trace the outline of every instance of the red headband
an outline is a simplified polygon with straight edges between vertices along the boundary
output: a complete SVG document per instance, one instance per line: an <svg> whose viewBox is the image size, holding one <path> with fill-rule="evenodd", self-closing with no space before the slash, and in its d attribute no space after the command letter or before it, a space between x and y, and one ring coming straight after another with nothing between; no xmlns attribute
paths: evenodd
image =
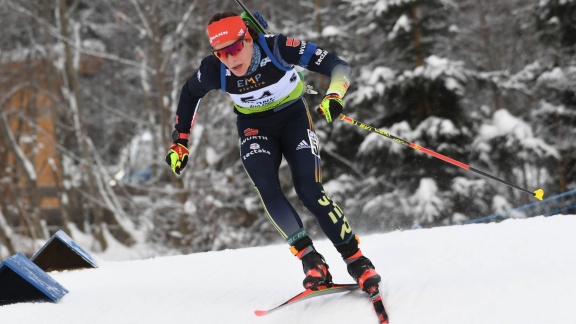
<svg viewBox="0 0 576 324"><path fill-rule="evenodd" d="M242 35L246 34L245 37L247 39L252 39L247 31L247 27L240 16L231 16L214 22L208 25L207 28L209 38L212 49L213 48L218 45L232 40L238 40Z"/></svg>

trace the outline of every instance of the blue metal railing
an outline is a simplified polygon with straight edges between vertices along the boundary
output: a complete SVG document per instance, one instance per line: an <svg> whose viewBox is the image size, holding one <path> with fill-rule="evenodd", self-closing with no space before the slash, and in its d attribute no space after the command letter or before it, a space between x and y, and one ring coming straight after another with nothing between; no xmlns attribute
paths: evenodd
<svg viewBox="0 0 576 324"><path fill-rule="evenodd" d="M538 216L549 216L559 214L576 214L576 189L545 199L541 201L529 204L513 209L466 221L459 223L463 225L466 224L478 223L514 217L515 218L524 218Z"/></svg>

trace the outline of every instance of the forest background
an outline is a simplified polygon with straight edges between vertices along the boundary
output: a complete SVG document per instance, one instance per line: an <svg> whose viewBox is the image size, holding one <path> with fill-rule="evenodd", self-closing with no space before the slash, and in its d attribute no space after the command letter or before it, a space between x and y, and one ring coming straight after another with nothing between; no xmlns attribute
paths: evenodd
<svg viewBox="0 0 576 324"><path fill-rule="evenodd" d="M163 160L169 146L180 88L210 52L204 26L212 14L226 10L241 11L235 1L181 0L54 0L50 1L0 0L0 258L18 252L32 253L58 228L92 237L91 251L106 251L114 240L128 246L147 244L152 254L185 253L279 243L281 238L269 222L240 162L232 103L227 96L215 90L203 98L190 143L190 162L181 177L174 176ZM352 0L244 1L247 7L263 14L273 31L314 43L346 59L353 66L353 79L345 101L344 113L365 123L458 160L525 188L544 188L548 195L576 189L576 0ZM328 194L342 207L358 234L454 224L534 201L529 195L462 170L382 137L338 120L330 124L315 115L323 162L323 179ZM292 189L289 168L284 162L280 169L285 191L314 237L321 237L316 221L303 208ZM304 96L311 106L317 105L327 87L328 78L308 72L303 80L320 94Z"/></svg>

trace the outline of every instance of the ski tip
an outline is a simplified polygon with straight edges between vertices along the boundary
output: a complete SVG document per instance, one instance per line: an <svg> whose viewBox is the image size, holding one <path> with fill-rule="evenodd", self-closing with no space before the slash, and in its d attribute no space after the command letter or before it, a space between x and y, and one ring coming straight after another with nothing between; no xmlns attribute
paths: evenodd
<svg viewBox="0 0 576 324"><path fill-rule="evenodd" d="M255 310L254 313L256 316L263 316L267 314L267 311L263 310Z"/></svg>
<svg viewBox="0 0 576 324"><path fill-rule="evenodd" d="M536 189L538 190L534 191L535 197L540 200L543 200L544 194L544 193L543 189Z"/></svg>

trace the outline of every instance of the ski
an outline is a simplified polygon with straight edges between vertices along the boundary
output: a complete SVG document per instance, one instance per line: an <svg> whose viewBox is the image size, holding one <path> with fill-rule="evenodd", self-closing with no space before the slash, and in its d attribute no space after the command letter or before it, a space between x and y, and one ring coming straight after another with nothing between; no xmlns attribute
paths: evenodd
<svg viewBox="0 0 576 324"><path fill-rule="evenodd" d="M376 286L374 290L370 292L369 293L370 296L372 300L373 307L378 318L380 324L389 324L388 315L384 307L384 305L378 287Z"/></svg>
<svg viewBox="0 0 576 324"><path fill-rule="evenodd" d="M263 316L271 313L289 305L311 298L325 295L338 293L350 291L354 290L359 289L359 285L355 284L334 284L330 287L314 290L307 289L295 296L289 299L285 302L277 306L267 310L255 310L254 312L256 316Z"/></svg>

